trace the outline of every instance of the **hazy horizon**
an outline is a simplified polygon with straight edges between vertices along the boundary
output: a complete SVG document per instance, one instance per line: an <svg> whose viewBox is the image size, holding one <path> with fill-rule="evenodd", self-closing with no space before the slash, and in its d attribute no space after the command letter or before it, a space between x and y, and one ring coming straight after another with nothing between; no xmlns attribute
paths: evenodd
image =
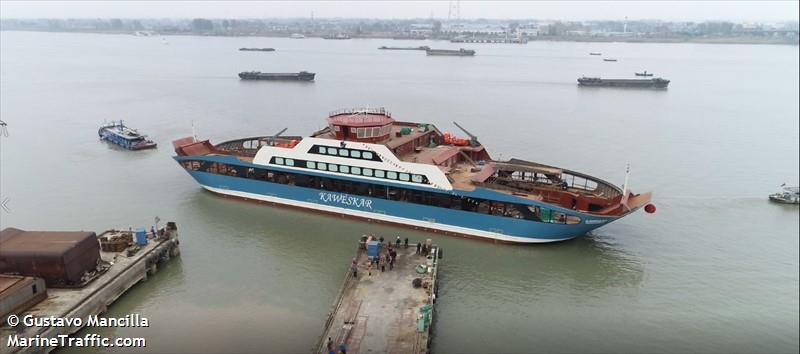
<svg viewBox="0 0 800 354"><path fill-rule="evenodd" d="M342 1L299 1L295 2L275 1L271 2L239 1L222 2L216 1L129 1L107 2L83 1L1 1L0 6L0 19L65 18L227 18L231 19L262 18L342 18L365 19L439 19L456 18L456 3L460 19L491 19L590 20L653 20L676 21L738 21L743 22L798 21L798 1L701 1L697 2L667 1L575 1L568 2L536 1Z"/></svg>

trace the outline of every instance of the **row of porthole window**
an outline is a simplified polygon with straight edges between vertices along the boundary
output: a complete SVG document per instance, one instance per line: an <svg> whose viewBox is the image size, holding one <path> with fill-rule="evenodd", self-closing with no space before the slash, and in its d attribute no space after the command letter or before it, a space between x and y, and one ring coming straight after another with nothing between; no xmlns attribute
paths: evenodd
<svg viewBox="0 0 800 354"><path fill-rule="evenodd" d="M366 168L328 163L323 162L305 161L305 168L333 172L379 178L403 181L417 183L426 183L426 178L422 175ZM296 164L294 159L278 157L274 157L275 164L293 167L304 167L300 164Z"/></svg>

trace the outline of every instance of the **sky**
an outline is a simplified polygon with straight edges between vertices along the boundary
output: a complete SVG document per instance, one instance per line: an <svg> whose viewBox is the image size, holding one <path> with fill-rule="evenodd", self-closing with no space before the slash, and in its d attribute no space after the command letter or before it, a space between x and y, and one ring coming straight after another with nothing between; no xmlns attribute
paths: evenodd
<svg viewBox="0 0 800 354"><path fill-rule="evenodd" d="M462 19L484 18L491 19L618 20L656 19L674 21L728 20L733 21L798 21L798 1L527 1L282 1L85 1L26 1L0 0L0 18L258 18L310 18L312 14L316 18L378 18L383 19L432 18L447 19L456 17L455 4Z"/></svg>

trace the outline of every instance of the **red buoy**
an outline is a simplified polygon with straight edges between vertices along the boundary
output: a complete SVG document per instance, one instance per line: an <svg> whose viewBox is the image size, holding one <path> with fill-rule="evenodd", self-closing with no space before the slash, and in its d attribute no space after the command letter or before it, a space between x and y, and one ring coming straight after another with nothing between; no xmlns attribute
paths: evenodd
<svg viewBox="0 0 800 354"><path fill-rule="evenodd" d="M645 209L646 212L651 214L656 212L656 206L653 204L647 204L644 209Z"/></svg>

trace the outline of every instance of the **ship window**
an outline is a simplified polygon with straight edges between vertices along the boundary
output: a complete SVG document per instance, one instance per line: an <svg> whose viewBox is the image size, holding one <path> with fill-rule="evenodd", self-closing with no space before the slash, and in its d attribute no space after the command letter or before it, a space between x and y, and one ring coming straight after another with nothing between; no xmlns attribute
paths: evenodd
<svg viewBox="0 0 800 354"><path fill-rule="evenodd" d="M284 158L280 157L276 157L275 160L275 164L282 165L284 164Z"/></svg>
<svg viewBox="0 0 800 354"><path fill-rule="evenodd" d="M338 170L338 165L333 164L329 164L328 166L328 170L332 172L337 172Z"/></svg>
<svg viewBox="0 0 800 354"><path fill-rule="evenodd" d="M357 137L360 138L364 138L365 136L365 128L358 128L357 131Z"/></svg>
<svg viewBox="0 0 800 354"><path fill-rule="evenodd" d="M327 150L327 154L330 155L334 156L337 155L337 149L335 148L328 148Z"/></svg>
<svg viewBox="0 0 800 354"><path fill-rule="evenodd" d="M318 150L320 154L325 154L326 152L326 147L324 146L319 146L318 149L320 150Z"/></svg>
<svg viewBox="0 0 800 354"><path fill-rule="evenodd" d="M414 174L411 178L412 182L419 183L423 183L423 179L421 175Z"/></svg>
<svg viewBox="0 0 800 354"><path fill-rule="evenodd" d="M339 167L339 171L342 173L348 173L350 172L350 168L347 166L342 165L342 166Z"/></svg>
<svg viewBox="0 0 800 354"><path fill-rule="evenodd" d="M334 126L334 131L339 132L341 130L340 127L341 126L335 125Z"/></svg>
<svg viewBox="0 0 800 354"><path fill-rule="evenodd" d="M343 157L347 157L348 155L348 150L346 149L339 149L338 151L338 155Z"/></svg>
<svg viewBox="0 0 800 354"><path fill-rule="evenodd" d="M387 178L390 179L397 179L397 172L391 171L387 171Z"/></svg>
<svg viewBox="0 0 800 354"><path fill-rule="evenodd" d="M365 159L371 160L373 159L373 155L372 152L363 152L362 157Z"/></svg>
<svg viewBox="0 0 800 354"><path fill-rule="evenodd" d="M355 128L351 128L350 132L354 134L355 134L357 133L357 129Z"/></svg>
<svg viewBox="0 0 800 354"><path fill-rule="evenodd" d="M352 170L352 174L359 175L361 174L361 168L359 167L352 167L351 170Z"/></svg>
<svg viewBox="0 0 800 354"><path fill-rule="evenodd" d="M319 162L317 165L317 169L319 170L323 170L323 171L327 169L327 164L322 162Z"/></svg>
<svg viewBox="0 0 800 354"><path fill-rule="evenodd" d="M373 128L372 129L372 136L380 136L380 127L375 127Z"/></svg>
<svg viewBox="0 0 800 354"><path fill-rule="evenodd" d="M357 158L361 158L361 152L357 150L351 150L350 153L350 157Z"/></svg>
<svg viewBox="0 0 800 354"><path fill-rule="evenodd" d="M285 162L286 165L289 166L294 166L294 160L292 159L286 159Z"/></svg>
<svg viewBox="0 0 800 354"><path fill-rule="evenodd" d="M403 181L409 181L410 179L410 177L408 173L400 173L399 175L399 179Z"/></svg>
<svg viewBox="0 0 800 354"><path fill-rule="evenodd" d="M365 176L373 176L373 170L371 169L365 168L362 170L362 174Z"/></svg>
<svg viewBox="0 0 800 354"><path fill-rule="evenodd" d="M310 169L315 169L316 167L316 163L312 161L307 161L306 163L306 167Z"/></svg>
<svg viewBox="0 0 800 354"><path fill-rule="evenodd" d="M385 171L381 170L375 170L375 177L382 178L386 177L385 176Z"/></svg>

